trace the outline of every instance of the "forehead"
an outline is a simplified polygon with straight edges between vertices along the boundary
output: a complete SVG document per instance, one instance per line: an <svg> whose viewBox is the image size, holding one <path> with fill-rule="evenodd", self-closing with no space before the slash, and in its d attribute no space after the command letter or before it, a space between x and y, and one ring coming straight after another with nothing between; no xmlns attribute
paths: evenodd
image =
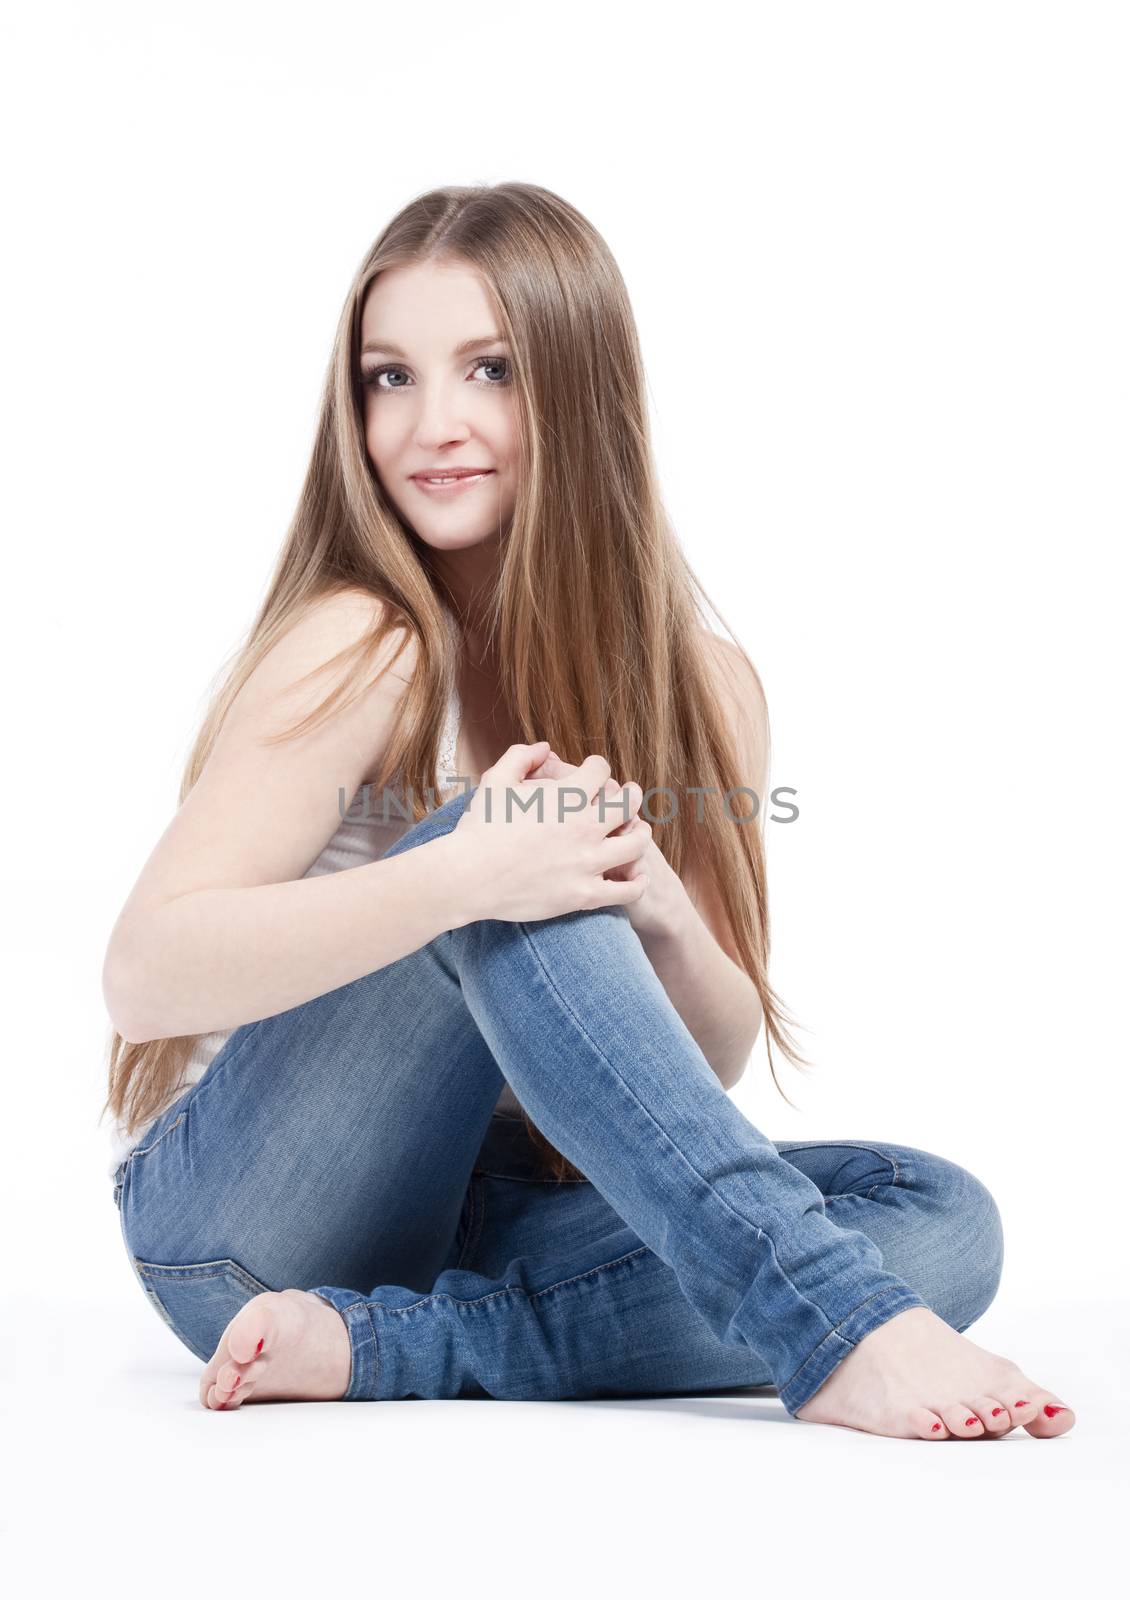
<svg viewBox="0 0 1130 1600"><path fill-rule="evenodd" d="M482 277L467 265L426 262L392 268L381 273L367 291L361 319L362 344L386 338L396 345L426 353L444 354L470 336L477 337L499 328L492 295Z"/></svg>

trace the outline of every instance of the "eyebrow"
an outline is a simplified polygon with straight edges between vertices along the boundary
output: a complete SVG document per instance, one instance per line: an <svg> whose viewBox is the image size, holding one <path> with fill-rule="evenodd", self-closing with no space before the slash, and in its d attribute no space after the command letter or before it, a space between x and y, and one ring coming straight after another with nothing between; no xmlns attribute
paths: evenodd
<svg viewBox="0 0 1130 1600"><path fill-rule="evenodd" d="M456 346L453 354L463 356L487 345L506 342L504 336L495 333L484 336L469 339ZM380 353L406 359L405 353L400 347L386 341L372 340L365 343L362 347L361 353Z"/></svg>

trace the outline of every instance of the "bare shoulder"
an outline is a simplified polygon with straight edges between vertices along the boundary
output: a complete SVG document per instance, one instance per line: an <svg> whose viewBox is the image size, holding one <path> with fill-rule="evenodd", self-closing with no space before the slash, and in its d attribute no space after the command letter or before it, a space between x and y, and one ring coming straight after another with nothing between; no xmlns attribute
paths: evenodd
<svg viewBox="0 0 1130 1600"><path fill-rule="evenodd" d="M764 802L768 770L770 733L767 701L759 673L745 652L727 639L703 627L702 632L705 656L712 672L713 681L733 735L744 782L750 783Z"/></svg>
<svg viewBox="0 0 1130 1600"><path fill-rule="evenodd" d="M350 652L385 623L389 607L380 597L356 588L336 591L308 603L291 618L242 686L228 715L231 723L250 715L259 720L292 722L319 703L341 677L347 676ZM369 668L372 679L386 671L392 680L389 688L401 687L411 679L415 664L414 640L403 627L393 626Z"/></svg>
<svg viewBox="0 0 1130 1600"><path fill-rule="evenodd" d="M714 670L715 681L724 692L742 699L751 698L762 707L766 706L764 691L760 676L745 651L726 638L704 627L701 636L707 656Z"/></svg>
<svg viewBox="0 0 1130 1600"><path fill-rule="evenodd" d="M122 912L122 921L148 913L177 897L202 889L247 887L293 880L303 875L338 828L348 804L385 749L414 660L413 643L401 627L394 628L364 665L363 689L355 694L358 671L348 652L383 621L384 602L357 590L313 601L291 618L258 661L230 704L200 774L148 858ZM323 716L318 709L340 689L342 698Z"/></svg>
<svg viewBox="0 0 1130 1600"><path fill-rule="evenodd" d="M740 648L704 627L702 631L704 654L730 738L732 756L739 783L754 790L759 799L758 815L763 821L768 782L769 730L766 700L758 672ZM688 895L720 947L738 967L744 966L718 888L714 869L692 861L684 869L683 880Z"/></svg>

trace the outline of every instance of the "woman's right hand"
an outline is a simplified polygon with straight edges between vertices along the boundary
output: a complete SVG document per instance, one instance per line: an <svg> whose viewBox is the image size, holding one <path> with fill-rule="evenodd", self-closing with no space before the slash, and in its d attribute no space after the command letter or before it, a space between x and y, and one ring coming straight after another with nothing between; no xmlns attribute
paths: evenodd
<svg viewBox="0 0 1130 1600"><path fill-rule="evenodd" d="M546 740L533 745L514 744L485 772L451 836L464 844L476 884L480 917L508 921L538 921L575 911L636 902L647 890L647 878L623 881L605 879L604 872L637 858L648 847L650 828L609 837L637 813L644 796L639 784L610 785L610 765L595 753L561 779L544 775L553 764ZM602 819L599 795L605 795Z"/></svg>

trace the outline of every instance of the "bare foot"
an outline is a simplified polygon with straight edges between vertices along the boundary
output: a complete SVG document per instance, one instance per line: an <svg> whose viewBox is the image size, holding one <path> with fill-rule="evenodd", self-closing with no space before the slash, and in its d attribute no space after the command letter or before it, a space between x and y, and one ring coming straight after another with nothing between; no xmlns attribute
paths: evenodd
<svg viewBox="0 0 1130 1600"><path fill-rule="evenodd" d="M202 1376L199 1392L201 1403L210 1409L235 1409L245 1401L280 1400L333 1400L342 1398L349 1386L352 1364L350 1337L342 1316L329 1302L307 1291L290 1288L256 1295L230 1320Z"/></svg>
<svg viewBox="0 0 1130 1600"><path fill-rule="evenodd" d="M925 1307L913 1307L898 1314L867 1334L796 1414L798 1420L841 1425L885 1436L931 1439L970 1438L1002 1435L1020 1424L1036 1438L1055 1437L1073 1427L1075 1414L1052 1394L1028 1379L1014 1363L982 1349Z"/></svg>

